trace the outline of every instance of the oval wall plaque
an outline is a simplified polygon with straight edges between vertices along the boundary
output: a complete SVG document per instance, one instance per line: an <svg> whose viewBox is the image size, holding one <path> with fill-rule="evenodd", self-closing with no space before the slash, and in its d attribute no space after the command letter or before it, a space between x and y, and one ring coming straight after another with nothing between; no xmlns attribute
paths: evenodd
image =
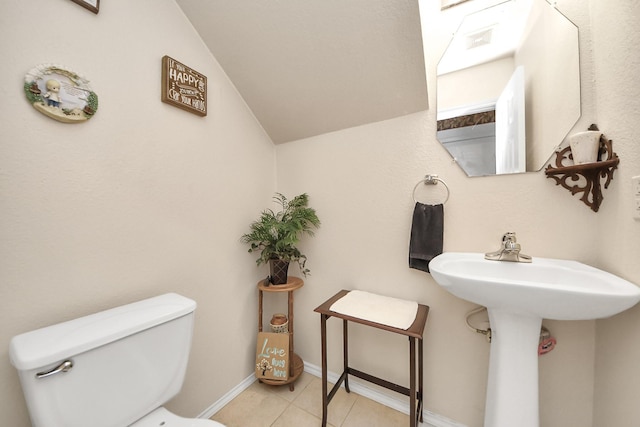
<svg viewBox="0 0 640 427"><path fill-rule="evenodd" d="M49 117L65 123L78 123L87 121L96 113L98 106L98 96L91 90L88 80L74 72L59 66L48 64L42 64L29 71L25 76L24 88L27 99L35 109Z"/></svg>

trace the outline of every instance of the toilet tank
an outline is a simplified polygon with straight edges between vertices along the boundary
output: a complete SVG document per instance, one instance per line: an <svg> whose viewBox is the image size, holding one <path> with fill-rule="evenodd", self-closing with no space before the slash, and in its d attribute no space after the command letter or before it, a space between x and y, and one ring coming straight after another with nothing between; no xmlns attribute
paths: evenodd
<svg viewBox="0 0 640 427"><path fill-rule="evenodd" d="M129 304L16 336L10 341L10 361L18 371L33 427L125 427L162 405L180 391L184 379L192 337L193 317L196 304L193 300L171 293ZM46 376L42 375L65 363L74 365L68 370Z"/></svg>

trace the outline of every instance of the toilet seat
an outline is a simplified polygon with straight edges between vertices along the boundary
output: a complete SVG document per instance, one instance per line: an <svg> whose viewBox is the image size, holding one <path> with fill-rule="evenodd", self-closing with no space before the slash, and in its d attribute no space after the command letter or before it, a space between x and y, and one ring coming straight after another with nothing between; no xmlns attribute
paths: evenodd
<svg viewBox="0 0 640 427"><path fill-rule="evenodd" d="M201 419L183 418L172 413L163 407L160 407L155 410L136 422L130 425L129 427L156 427L160 426L167 427L225 427L224 425L212 420L206 419Z"/></svg>

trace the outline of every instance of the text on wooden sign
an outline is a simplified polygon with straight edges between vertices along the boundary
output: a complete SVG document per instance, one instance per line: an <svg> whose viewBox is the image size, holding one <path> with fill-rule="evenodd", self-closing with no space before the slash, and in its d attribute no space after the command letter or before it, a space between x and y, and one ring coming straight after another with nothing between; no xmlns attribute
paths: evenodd
<svg viewBox="0 0 640 427"><path fill-rule="evenodd" d="M162 57L162 86L161 101L201 116L206 116L207 112L207 78L202 74L168 56Z"/></svg>

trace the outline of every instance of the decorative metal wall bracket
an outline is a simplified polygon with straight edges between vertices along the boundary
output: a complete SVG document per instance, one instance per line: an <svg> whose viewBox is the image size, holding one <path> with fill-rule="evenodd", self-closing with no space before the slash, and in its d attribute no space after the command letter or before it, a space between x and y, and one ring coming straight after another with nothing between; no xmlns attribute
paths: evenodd
<svg viewBox="0 0 640 427"><path fill-rule="evenodd" d="M581 200L595 212L598 211L603 199L601 184L601 179L605 180L603 186L607 188L612 180L614 172L619 162L619 158L612 148L612 141L607 139L602 135L600 139L600 145L597 162L578 165L574 165L570 147L567 147L556 153L555 167L549 164L545 170L546 178L552 178L556 181L556 185L561 185L573 194L582 193ZM593 123L588 130L598 130L597 126Z"/></svg>

